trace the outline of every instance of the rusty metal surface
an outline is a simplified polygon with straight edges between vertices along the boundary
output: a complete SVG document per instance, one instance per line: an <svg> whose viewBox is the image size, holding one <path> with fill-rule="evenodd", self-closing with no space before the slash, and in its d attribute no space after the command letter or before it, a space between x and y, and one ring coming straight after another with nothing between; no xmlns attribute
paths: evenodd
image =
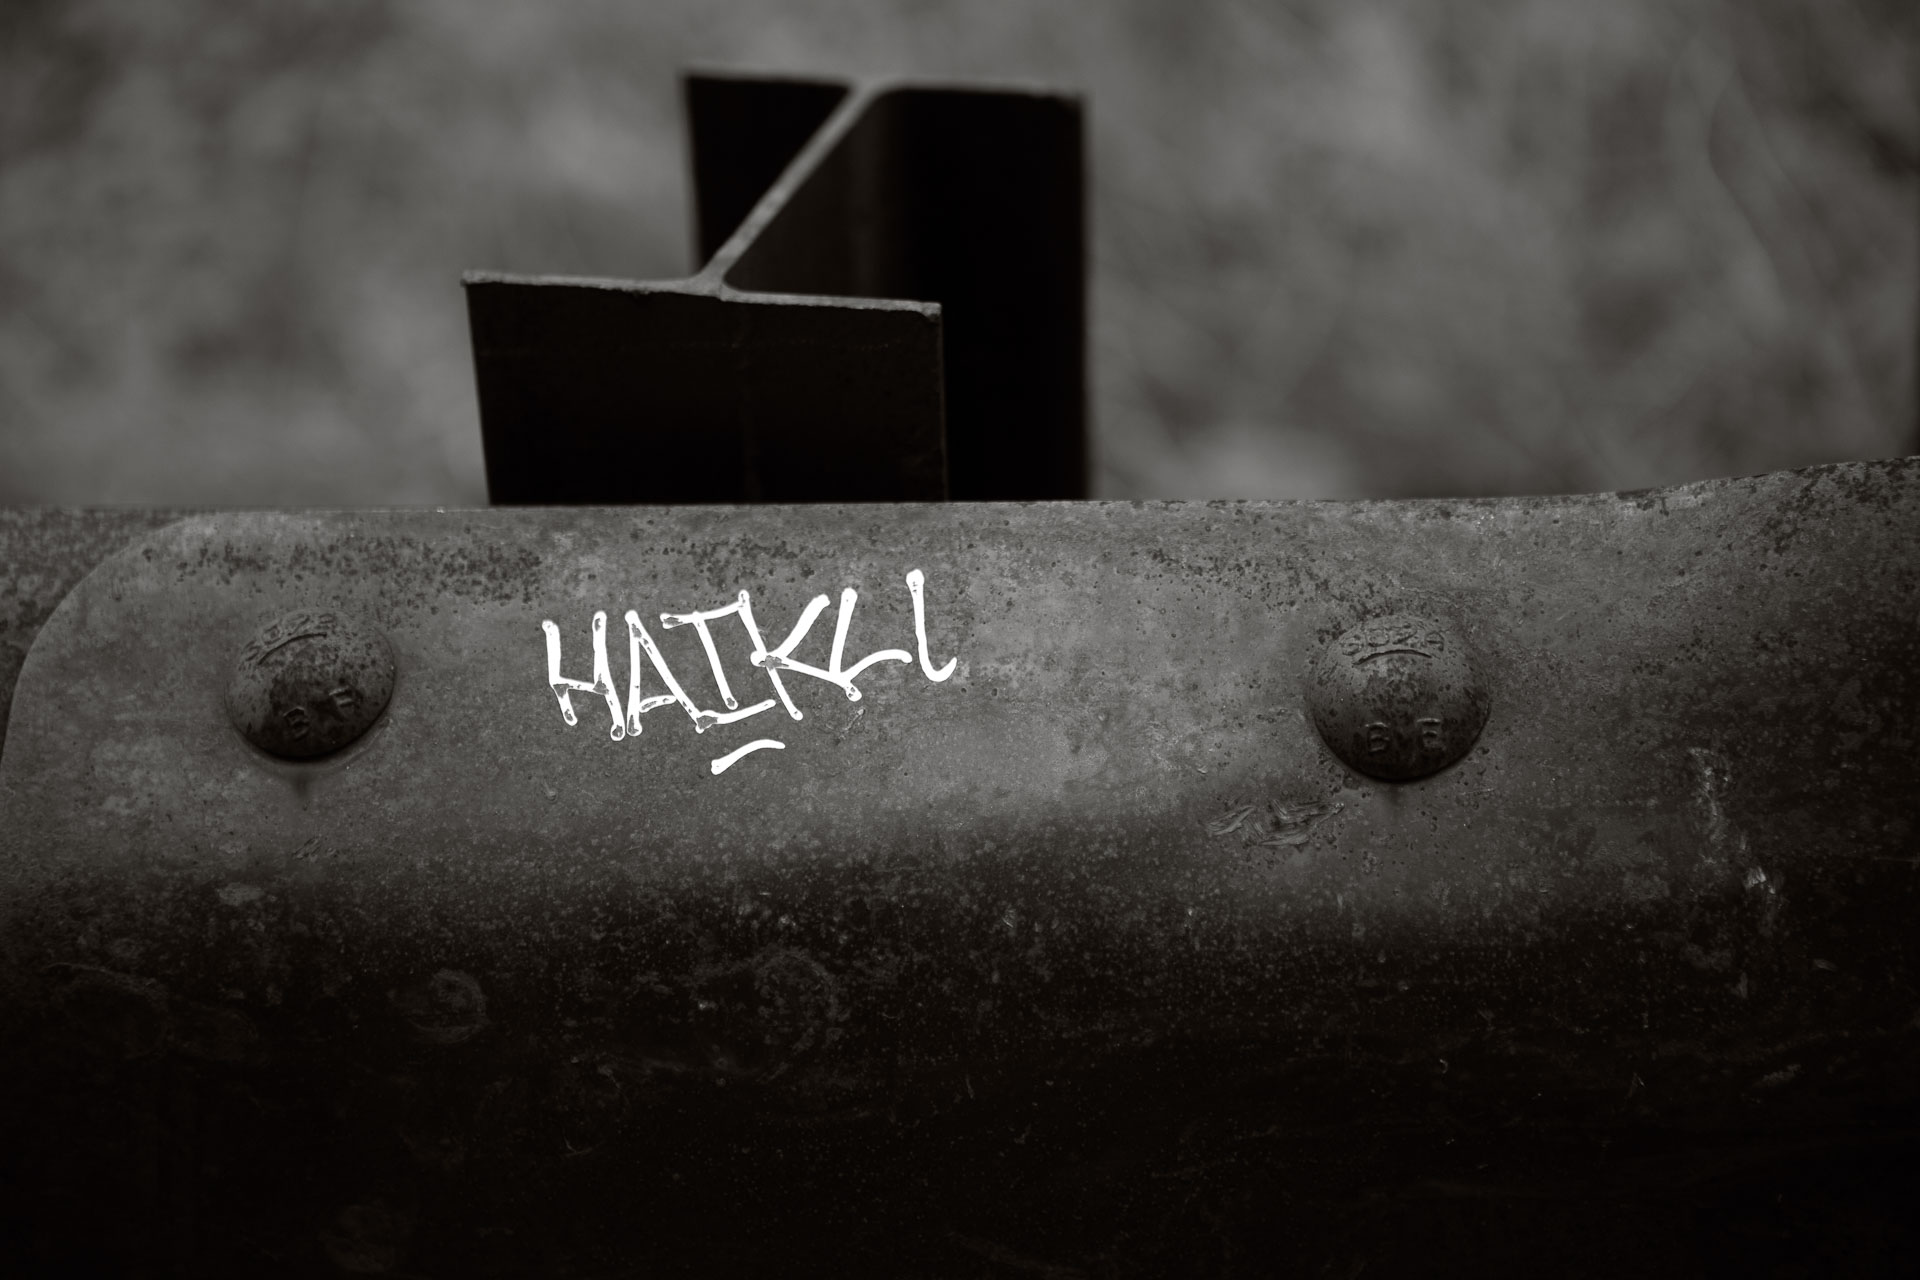
<svg viewBox="0 0 1920 1280"><path fill-rule="evenodd" d="M15 680L38 629L72 587L105 556L124 547L135 536L181 517L187 512L152 509L0 508L0 742L4 741Z"/></svg>
<svg viewBox="0 0 1920 1280"><path fill-rule="evenodd" d="M1077 499L1086 495L1085 234L1081 104L1060 93L937 86L884 79L839 82L702 74L685 80L703 267L689 280L645 283L469 273L466 282L490 496L493 503L658 503Z"/></svg>
<svg viewBox="0 0 1920 1280"><path fill-rule="evenodd" d="M1920 461L1839 466L1631 495L1464 502L230 514L176 523L102 564L46 623L21 675L0 773L7 1160L29 1190L10 1207L23 1247L112 1202L139 1257L304 1275L372 1259L405 1274L615 1274L775 1265L949 1274L1261 1274L1273 1261L1415 1275L1448 1240L1520 1275L1572 1240L1561 1274L1643 1272L1663 1222L1709 1222L1708 1244L1761 1265L1788 1246L1745 1236L1806 1169L1858 1209L1911 1191L1920 1018L1913 945L1920 664ZM1382 783L1342 766L1309 722L1305 690L1315 657L1355 624L1404 612L1444 620L1480 655L1492 714L1466 758L1424 780ZM231 654L262 615L318 600L366 616L393 644L399 685L381 724L338 757L297 766L251 752L221 711ZM1859 1256L1893 1265L1915 1246L1890 1210ZM831 606L791 645L812 598L856 589L843 644ZM593 615L605 613L607 672L594 670ZM549 687L547 620L569 685ZM734 706L708 672L710 638Z"/></svg>

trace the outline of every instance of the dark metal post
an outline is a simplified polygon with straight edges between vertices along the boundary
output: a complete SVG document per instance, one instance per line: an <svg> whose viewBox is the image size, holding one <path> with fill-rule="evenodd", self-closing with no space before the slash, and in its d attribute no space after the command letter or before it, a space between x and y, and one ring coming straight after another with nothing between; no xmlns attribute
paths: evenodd
<svg viewBox="0 0 1920 1280"><path fill-rule="evenodd" d="M853 85L697 75L686 82L696 193L697 242L708 263L691 281L656 283L469 275L467 284L490 494L495 503L567 503L1067 499L1086 496L1084 195L1080 104L1069 96L872 82Z"/></svg>

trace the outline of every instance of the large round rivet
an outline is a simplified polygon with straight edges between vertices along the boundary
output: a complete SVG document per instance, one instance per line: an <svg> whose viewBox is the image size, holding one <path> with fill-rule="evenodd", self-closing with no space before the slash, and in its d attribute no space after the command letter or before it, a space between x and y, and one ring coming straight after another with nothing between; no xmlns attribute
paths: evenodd
<svg viewBox="0 0 1920 1280"><path fill-rule="evenodd" d="M1347 765L1368 776L1389 781L1406 781L1430 775L1463 757L1479 736L1489 713L1490 701L1472 654L1454 629L1426 615L1397 614L1353 626L1328 645L1310 669L1305 698L1315 726L1330 749Z"/></svg>
<svg viewBox="0 0 1920 1280"><path fill-rule="evenodd" d="M337 610L302 610L291 611L261 626L240 650L226 694L226 707L233 724L255 747L286 759L310 759L336 751L360 737L382 712L394 688L394 660L388 643L378 631Z"/></svg>

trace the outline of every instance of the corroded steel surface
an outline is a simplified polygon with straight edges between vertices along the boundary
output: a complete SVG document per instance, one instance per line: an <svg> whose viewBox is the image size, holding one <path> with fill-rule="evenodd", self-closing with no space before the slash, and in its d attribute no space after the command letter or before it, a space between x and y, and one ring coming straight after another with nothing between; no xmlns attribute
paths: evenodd
<svg viewBox="0 0 1920 1280"><path fill-rule="evenodd" d="M75 584L107 555L124 547L133 537L180 518L185 512L151 509L0 509L0 741L4 740L15 680L38 629Z"/></svg>
<svg viewBox="0 0 1920 1280"><path fill-rule="evenodd" d="M46 623L21 675L0 775L9 1159L41 1180L15 1211L51 1223L73 1203L120 1202L152 1253L324 1267L376 1255L418 1275L729 1263L793 1255L968 1275L987 1261L1109 1274L1252 1271L1273 1254L1344 1267L1353 1214L1530 1186L1630 1196L1604 1153L1688 1189L1641 1212L1707 1214L1732 1168L1913 1138L1916 1043L1914 781L1920 761L1920 462L1839 466L1630 495L1463 502L231 514L176 523L106 561ZM1444 620L1479 654L1492 714L1464 760L1420 781L1384 783L1345 768L1309 722L1304 689L1315 657L1355 624L1406 612ZM316 601L364 615L394 646L399 685L381 724L335 758L299 766L253 753L221 711L231 655L261 616ZM163 1191L101 1183L86 1153L130 1133L228 1235L169 1243ZM755 1227L727 1256L693 1224L725 1211ZM185 1107L197 1147L149 1118Z"/></svg>

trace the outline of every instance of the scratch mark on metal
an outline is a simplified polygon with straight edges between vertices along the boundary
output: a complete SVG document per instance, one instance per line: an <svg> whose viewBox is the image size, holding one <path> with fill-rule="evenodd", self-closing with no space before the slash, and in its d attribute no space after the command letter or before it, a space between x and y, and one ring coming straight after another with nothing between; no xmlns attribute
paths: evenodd
<svg viewBox="0 0 1920 1280"><path fill-rule="evenodd" d="M1255 806L1248 804L1234 809L1222 817L1206 824L1209 835L1217 838L1231 833L1239 829L1253 812Z"/></svg>

